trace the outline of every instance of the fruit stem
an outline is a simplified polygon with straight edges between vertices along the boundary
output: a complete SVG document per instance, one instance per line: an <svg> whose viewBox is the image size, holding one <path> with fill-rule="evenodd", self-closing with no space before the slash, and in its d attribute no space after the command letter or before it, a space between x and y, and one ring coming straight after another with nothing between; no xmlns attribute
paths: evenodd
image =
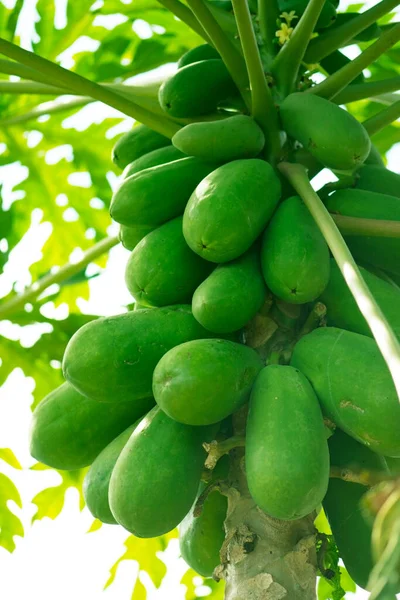
<svg viewBox="0 0 400 600"><path fill-rule="evenodd" d="M228 454L232 449L245 446L245 437L241 435L236 435L222 441L218 441L214 440L209 443L204 443L203 446L207 453L208 451L208 456L205 462L206 469L213 470L215 467L219 459L226 454Z"/></svg>
<svg viewBox="0 0 400 600"><path fill-rule="evenodd" d="M68 263L60 268L55 273L51 273L41 278L30 286L26 291L12 298L0 306L0 319L4 319L23 308L26 304L37 298L41 293L53 284L59 284L78 273L90 263L108 251L119 243L119 237L108 237L101 240L84 253L83 257L78 261L74 263Z"/></svg>
<svg viewBox="0 0 400 600"><path fill-rule="evenodd" d="M323 319L325 318L327 310L325 305L321 302L317 302L313 307L302 327L299 333L298 338L300 338L310 333L315 329L320 326Z"/></svg>
<svg viewBox="0 0 400 600"><path fill-rule="evenodd" d="M345 235L368 236L390 238L396 238L400 237L400 222L398 221L382 220L363 218L352 217L332 214L332 217L340 231Z"/></svg>
<svg viewBox="0 0 400 600"><path fill-rule="evenodd" d="M399 100L373 116L363 122L362 124L367 131L370 136L374 135L388 125L400 118L400 100Z"/></svg>
<svg viewBox="0 0 400 600"><path fill-rule="evenodd" d="M330 478L336 478L341 479L348 482L357 483L364 486L370 487L388 479L388 473L382 473L364 470L357 471L353 471L349 469L335 466L330 466Z"/></svg>
<svg viewBox="0 0 400 600"><path fill-rule="evenodd" d="M277 45L273 43L276 38L277 21L280 13L277 0L258 0L258 15L260 31L262 39L267 51L268 55L272 58L277 54Z"/></svg>
<svg viewBox="0 0 400 600"><path fill-rule="evenodd" d="M212 43L208 35L193 13L188 7L184 5L178 0L158 0L158 2L166 8L182 21L184 22L194 31L208 43Z"/></svg>
<svg viewBox="0 0 400 600"><path fill-rule="evenodd" d="M369 98L373 98L382 94L399 91L400 87L400 76L376 81L359 84L352 84L343 89L343 90L334 97L333 101L338 104L345 104Z"/></svg>
<svg viewBox="0 0 400 600"><path fill-rule="evenodd" d="M313 189L308 179L305 168L301 165L282 162L277 166L288 179L308 208L325 239L362 314L366 320L376 341L380 351L391 373L398 397L400 398L400 344L387 320L365 282L359 270L357 265L332 217L317 194Z"/></svg>

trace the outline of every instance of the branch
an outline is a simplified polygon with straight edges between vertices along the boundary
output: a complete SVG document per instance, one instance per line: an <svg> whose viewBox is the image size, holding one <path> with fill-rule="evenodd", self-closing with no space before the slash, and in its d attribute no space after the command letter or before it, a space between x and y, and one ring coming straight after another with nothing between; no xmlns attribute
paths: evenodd
<svg viewBox="0 0 400 600"><path fill-rule="evenodd" d="M333 101L338 104L345 104L365 99L372 98L379 95L398 91L400 88L400 76L385 79L358 84L349 85L334 97Z"/></svg>
<svg viewBox="0 0 400 600"><path fill-rule="evenodd" d="M232 449L245 446L245 437L237 435L222 441L218 441L214 440L212 442L203 444L204 449L208 452L208 456L205 462L205 467L210 470L214 469L219 459L226 454L228 454Z"/></svg>
<svg viewBox="0 0 400 600"><path fill-rule="evenodd" d="M0 72L6 74L18 76L22 78L43 83L47 83L47 78L41 74L37 71L17 62L3 59L0 59Z"/></svg>
<svg viewBox="0 0 400 600"><path fill-rule="evenodd" d="M58 100L44 103L27 112L0 120L0 127L6 127L26 122L32 119L35 119L43 115L55 114L84 106L92 102L92 99L83 97L79 97L67 101L61 102Z"/></svg>
<svg viewBox="0 0 400 600"><path fill-rule="evenodd" d="M340 215L331 214L332 217L340 231L345 235L367 236L391 238L400 238L400 221L381 220L373 219L352 217Z"/></svg>
<svg viewBox="0 0 400 600"><path fill-rule="evenodd" d="M301 165L282 162L278 167L287 178L303 200L313 217L325 239L362 314L369 325L381 353L386 362L393 379L397 394L400 398L400 345L398 340L387 320L365 282L347 246L334 221L319 197L313 189L307 177L306 170Z"/></svg>
<svg viewBox="0 0 400 600"><path fill-rule="evenodd" d="M400 99L398 101L389 106L375 115L364 121L362 124L367 131L370 136L371 136L377 133L388 125L400 118Z"/></svg>
<svg viewBox="0 0 400 600"><path fill-rule="evenodd" d="M300 338L310 333L315 329L320 326L321 322L325 318L327 310L326 306L322 302L317 302L313 307L311 311L306 320L301 328L300 332L298 337Z"/></svg>
<svg viewBox="0 0 400 600"><path fill-rule="evenodd" d="M277 47L273 42L276 37L275 33L277 28L277 23L280 13L277 0L258 0L258 15L260 31L264 44L268 53L271 58L277 53Z"/></svg>
<svg viewBox="0 0 400 600"><path fill-rule="evenodd" d="M350 469L334 466L330 466L330 478L338 478L348 482L357 483L364 486L370 487L388 479L388 473L383 473L371 471L364 470L354 471Z"/></svg>
<svg viewBox="0 0 400 600"><path fill-rule="evenodd" d="M176 16L182 21L184 22L194 31L208 43L212 43L207 33L188 7L184 5L178 0L158 0L158 2L166 8Z"/></svg>

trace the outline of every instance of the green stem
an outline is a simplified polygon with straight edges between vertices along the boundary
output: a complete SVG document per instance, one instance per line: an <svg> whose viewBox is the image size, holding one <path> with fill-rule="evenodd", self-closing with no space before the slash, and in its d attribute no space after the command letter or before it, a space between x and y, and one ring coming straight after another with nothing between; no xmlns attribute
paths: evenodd
<svg viewBox="0 0 400 600"><path fill-rule="evenodd" d="M278 88L284 97L293 91L298 75L299 70L315 26L325 2L325 0L310 0L306 9L295 28L290 38L284 45L276 57L272 65L272 73L276 79Z"/></svg>
<svg viewBox="0 0 400 600"><path fill-rule="evenodd" d="M268 54L271 58L275 56L278 48L276 44L272 43L276 40L277 21L279 18L280 13L277 0L258 0L258 13L260 33Z"/></svg>
<svg viewBox="0 0 400 600"><path fill-rule="evenodd" d="M322 302L317 302L313 307L302 327L299 333L298 338L300 338L310 333L315 329L320 326L323 319L325 318L327 310L326 306Z"/></svg>
<svg viewBox="0 0 400 600"><path fill-rule="evenodd" d="M372 98L379 95L398 91L400 88L400 76L396 76L396 77L363 83L361 84L353 84L348 86L335 96L334 102L338 104L345 104L365 99Z"/></svg>
<svg viewBox="0 0 400 600"><path fill-rule="evenodd" d="M1 38L0 39L0 53L5 55L29 67L37 70L46 76L48 80L61 87L67 87L74 93L85 95L102 102L141 122L156 131L170 138L179 130L180 126L166 118L154 114L115 92L66 69L44 58L27 51Z"/></svg>
<svg viewBox="0 0 400 600"><path fill-rule="evenodd" d="M158 0L158 2L166 8L176 16L182 21L184 22L194 31L208 43L212 43L208 35L193 13L188 7L184 5L178 0Z"/></svg>
<svg viewBox="0 0 400 600"><path fill-rule="evenodd" d="M330 478L338 478L348 482L357 483L364 486L369 487L373 486L379 483L388 479L388 473L371 471L365 470L357 471L353 471L349 469L335 466L331 466L330 471Z"/></svg>
<svg viewBox="0 0 400 600"><path fill-rule="evenodd" d="M363 316L366 320L376 341L381 353L387 364L395 385L398 396L400 397L400 344L389 324L362 277L357 265L333 219L309 182L306 171L301 165L281 162L279 166L280 171L285 175L301 197L312 215L325 239Z"/></svg>
<svg viewBox="0 0 400 600"><path fill-rule="evenodd" d="M251 92L251 97L252 115L264 132L266 140L266 149L268 158L274 163L279 156L281 147L280 141L278 117L271 93L267 83L252 23L251 16L246 0L232 0L233 7L249 77Z"/></svg>
<svg viewBox="0 0 400 600"><path fill-rule="evenodd" d="M366 68L390 48L394 46L400 39L400 23L380 36L375 43L371 45L356 58L330 76L321 83L313 87L308 89L306 93L313 93L325 98L330 99L334 97L350 83Z"/></svg>
<svg viewBox="0 0 400 600"><path fill-rule="evenodd" d="M6 80L0 80L0 93L9 94L24 94L47 95L55 96L60 95L66 95L71 93L65 88L57 87L55 86L33 81L18 81L14 82Z"/></svg>
<svg viewBox="0 0 400 600"><path fill-rule="evenodd" d="M305 56L305 62L309 64L319 63L321 59L332 53L335 50L341 47L347 42L351 40L359 33L398 6L398 0L383 0L355 18L337 28L329 29L311 41Z"/></svg>
<svg viewBox="0 0 400 600"><path fill-rule="evenodd" d="M245 436L236 435L229 438L225 440L219 441L215 440L209 443L204 443L203 446L208 454L208 456L205 462L205 467L210 470L214 469L219 459L226 454L228 454L231 450L236 448L245 446Z"/></svg>
<svg viewBox="0 0 400 600"><path fill-rule="evenodd" d="M400 118L400 99L398 101L379 112L375 115L366 120L362 123L364 127L367 131L370 136L375 134L384 128L388 125Z"/></svg>
<svg viewBox="0 0 400 600"><path fill-rule="evenodd" d="M89 264L108 251L119 243L119 237L109 237L100 241L84 253L83 257L77 263L68 263L59 269L57 272L48 274L40 279L32 285L23 293L14 297L0 306L0 319L4 319L23 308L27 303L31 302L35 299L45 290L52 285L61 283L78 273Z"/></svg>
<svg viewBox="0 0 400 600"><path fill-rule="evenodd" d="M84 106L92 102L92 98L79 97L63 102L56 101L44 103L27 112L0 120L0 127L6 127L26 122L32 119L35 119L43 115L55 114Z"/></svg>
<svg viewBox="0 0 400 600"><path fill-rule="evenodd" d="M364 218L353 217L331 214L332 217L340 231L345 235L366 236L394 238L400 238L400 221L381 220Z"/></svg>
<svg viewBox="0 0 400 600"><path fill-rule="evenodd" d="M42 75L38 72L23 65L17 62L3 59L0 59L0 72L6 74L18 76L24 79L35 81L42 83L47 83L47 78Z"/></svg>

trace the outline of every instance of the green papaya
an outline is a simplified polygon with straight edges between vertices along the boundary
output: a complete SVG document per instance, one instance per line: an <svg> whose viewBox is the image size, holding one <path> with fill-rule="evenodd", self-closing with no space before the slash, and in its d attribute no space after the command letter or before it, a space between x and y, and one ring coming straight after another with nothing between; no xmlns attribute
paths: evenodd
<svg viewBox="0 0 400 600"><path fill-rule="evenodd" d="M138 399L133 402L121 402L117 405L101 404L82 395L68 383L64 383L45 397L35 409L33 415L30 434L30 453L37 460L56 469L69 470L79 469L90 465L99 453L117 436L129 425L147 412L154 403L153 398L146 398Z"/></svg>
<svg viewBox="0 0 400 600"><path fill-rule="evenodd" d="M376 22L371 25L365 29L356 34L356 36L350 41L345 44L348 45L355 43L363 42L367 42L377 38L380 36L381 32L379 25ZM332 26L332 29L335 29L348 22L353 20L358 17L360 13L350 12L344 13L338 13L336 20Z"/></svg>
<svg viewBox="0 0 400 600"><path fill-rule="evenodd" d="M131 254L126 265L125 280L128 289L134 298L141 303L156 306L164 306L181 303L190 302L195 289L207 276L211 272L212 265L193 252L186 243L182 231L182 217L177 217L159 227L144 237L135 248Z"/></svg>
<svg viewBox="0 0 400 600"><path fill-rule="evenodd" d="M119 223L127 226L146 225L159 225L181 214L192 192L202 179L216 168L216 164L191 157L187 157L140 171L124 180L113 195L110 210L111 217Z"/></svg>
<svg viewBox="0 0 400 600"><path fill-rule="evenodd" d="M140 157L127 165L121 176L125 179L145 169L160 165L169 163L186 157L185 155L172 145L169 145L152 151Z"/></svg>
<svg viewBox="0 0 400 600"><path fill-rule="evenodd" d="M147 415L133 433L121 453L112 472L109 489L109 499L111 511L118 523L136 536L145 538L163 535L176 527L190 510L196 496L206 455L201 443L212 440L214 428L192 427L178 423L156 408Z"/></svg>
<svg viewBox="0 0 400 600"><path fill-rule="evenodd" d="M289 136L297 140L317 159L328 168L339 170L352 170L364 162L370 151L370 139L364 127L349 113L330 101L311 93L293 93L286 97L280 107L280 114L283 127Z"/></svg>
<svg viewBox="0 0 400 600"><path fill-rule="evenodd" d="M150 225L139 225L132 227L121 225L119 232L119 238L123 246L128 250L132 251L143 238L155 228Z"/></svg>
<svg viewBox="0 0 400 600"><path fill-rule="evenodd" d="M281 188L279 179L271 165L260 159L242 159L223 165L204 178L192 194L185 209L183 221L183 232L186 240L191 249L207 260L214 262L227 262L237 258L250 248L267 224L280 198Z"/></svg>
<svg viewBox="0 0 400 600"><path fill-rule="evenodd" d="M242 158L252 158L257 156L263 148L265 143L264 134L252 117L244 115L236 115L222 120L206 122L191 123L180 129L172 138L173 145L186 154L207 160L226 162Z"/></svg>
<svg viewBox="0 0 400 600"><path fill-rule="evenodd" d="M331 271L329 283L322 294L320 300L327 306L327 320L329 324L361 334L368 336L372 336L370 329L365 319L362 315L334 259L331 259ZM400 338L400 289L363 268L359 267L362 275L367 285L396 335Z"/></svg>
<svg viewBox="0 0 400 600"><path fill-rule="evenodd" d="M380 166L370 164L362 167L357 173L356 187L367 191L380 193L400 198L400 174Z"/></svg>
<svg viewBox="0 0 400 600"><path fill-rule="evenodd" d="M220 102L238 91L225 65L221 59L211 59L196 62L181 68L161 85L159 92L159 102L164 111L172 117L194 117L210 113L216 110Z"/></svg>
<svg viewBox="0 0 400 600"><path fill-rule="evenodd" d="M339 50L335 50L335 51L323 58L320 62L320 64L326 72L330 75L336 72L347 65L352 62L348 57ZM351 83L363 83L365 79L363 73L360 73Z"/></svg>
<svg viewBox="0 0 400 600"><path fill-rule="evenodd" d="M362 497L368 489L363 485L332 477L329 482L328 490L323 502L323 506L328 518L331 529L341 557L349 574L358 585L365 589L373 566L371 550L371 525L363 516L361 504ZM357 471L363 470L382 472L386 471L384 459L347 435L338 428L328 442L332 467Z"/></svg>
<svg viewBox="0 0 400 600"><path fill-rule="evenodd" d="M400 221L400 204L399 199L393 196L357 189L344 189L335 191L327 200L325 204L331 213L348 216L371 219ZM344 235L345 239L352 253L357 260L388 272L400 275L400 238L368 236Z"/></svg>
<svg viewBox="0 0 400 600"><path fill-rule="evenodd" d="M140 419L130 426L104 448L94 461L84 479L83 486L83 492L86 504L93 517L99 519L101 522L109 524L118 524L113 516L110 509L108 496L110 479L112 471L120 454L134 431L142 419Z"/></svg>
<svg viewBox="0 0 400 600"><path fill-rule="evenodd" d="M184 342L198 338L206 338L212 335L195 320L188 305L175 306L152 309L143 309L114 316L99 318L81 327L72 337L67 346L63 361L63 370L66 379L82 393L97 400L116 403L150 396L153 371L160 358L170 349Z"/></svg>
<svg viewBox="0 0 400 600"><path fill-rule="evenodd" d="M330 26L336 21L336 10L332 2L326 1L323 6L315 27L315 32ZM285 12L290 13L291 11L295 11L296 17L300 18L305 11L310 0L279 0L278 3L280 13ZM298 22L297 19L295 25Z"/></svg>
<svg viewBox="0 0 400 600"><path fill-rule="evenodd" d="M321 403L324 413L338 426L355 439L369 447L373 451L387 456L400 457L400 406L391 375L375 341L367 336L332 327L323 327L315 330L301 339L295 346L291 361L292 366L296 367L310 380Z"/></svg>
<svg viewBox="0 0 400 600"><path fill-rule="evenodd" d="M194 317L207 329L216 333L227 333L239 330L249 321L253 318L263 305L266 295L266 286L262 274L258 249L253 248L236 260L219 265L199 286L194 293L192 301L192 309Z"/></svg>
<svg viewBox="0 0 400 600"><path fill-rule="evenodd" d="M163 356L155 368L153 376L153 390L157 403L166 414L179 422L191 425L209 425L220 421L234 412L248 400L254 380L263 365L258 355L252 348L231 341L218 339L203 339L184 343L173 348Z"/></svg>
<svg viewBox="0 0 400 600"><path fill-rule="evenodd" d="M329 455L324 423L318 400L310 384L304 375L291 366L271 365L262 369L255 382L251 394L246 431L246 472L250 492L257 505L266 513L277 519L290 520L302 518L317 508L325 496L329 479Z"/></svg>
<svg viewBox="0 0 400 600"><path fill-rule="evenodd" d="M382 168L385 169L385 164L377 147L373 144L371 144L371 149L369 154L365 161L364 165L374 165ZM362 165L361 169L365 167L363 166ZM396 194L391 194L394 195Z"/></svg>
<svg viewBox="0 0 400 600"><path fill-rule="evenodd" d="M112 161L122 170L130 163L151 151L171 144L171 140L146 126L138 123L131 131L127 132L120 137L114 146L112 152Z"/></svg>
<svg viewBox="0 0 400 600"><path fill-rule="evenodd" d="M210 45L206 43L195 47L186 52L179 60L177 64L178 69L179 69L193 63L205 60L214 59L219 59L221 58L217 50Z"/></svg>
<svg viewBox="0 0 400 600"><path fill-rule="evenodd" d="M294 304L302 304L315 300L325 288L329 280L330 264L328 247L319 229L309 211L299 197L293 196L283 201L279 206L264 232L261 253L261 259L263 275L269 289L282 300Z"/></svg>

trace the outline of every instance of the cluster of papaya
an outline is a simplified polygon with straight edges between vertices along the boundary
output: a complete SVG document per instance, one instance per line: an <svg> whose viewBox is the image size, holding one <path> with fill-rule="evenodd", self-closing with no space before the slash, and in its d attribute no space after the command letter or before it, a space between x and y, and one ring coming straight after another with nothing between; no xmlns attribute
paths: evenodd
<svg viewBox="0 0 400 600"><path fill-rule="evenodd" d="M223 542L227 499L215 490L207 496L199 517L193 508L204 489L205 443L230 437L232 430L231 416L248 404L244 466L251 495L262 511L278 519L297 520L324 506L343 560L356 583L365 587L371 567L370 544L371 530L358 508L364 486L330 477L330 467L388 470L385 457L400 458L400 407L391 376L368 327L330 254L326 241L299 196L284 192L279 174L264 156L265 135L255 120L237 109L238 90L218 53L206 43L185 54L178 63L178 71L159 88L160 107L173 118L193 118L170 139L140 124L117 140L112 158L123 173L110 207L111 217L121 225L121 242L131 253L126 266L126 284L135 300L135 308L125 314L96 319L75 332L66 349L62 368L66 382L41 402L34 412L30 451L37 460L61 470L89 467L84 484L85 499L92 514L106 524L118 523L138 537L160 536L179 525L182 556L202 575L211 576L220 559L219 550ZM341 107L316 95L297 92L286 97L280 105L281 128L323 168L355 172L355 186L335 192L326 199L329 211L347 216L400 220L400 176L385 169L362 125ZM400 335L400 289L395 282L400 278L400 239L348 236L349 247L363 266L363 276L395 331ZM299 320L290 341L291 357L279 359L248 343L251 326L258 315L292 305L299 308ZM302 336L302 327L317 300L326 304L328 324ZM225 456L207 479L230 479L230 461ZM332 21L336 15L335 2L326 2L327 15L319 17ZM329 439L327 422L338 428Z"/></svg>

